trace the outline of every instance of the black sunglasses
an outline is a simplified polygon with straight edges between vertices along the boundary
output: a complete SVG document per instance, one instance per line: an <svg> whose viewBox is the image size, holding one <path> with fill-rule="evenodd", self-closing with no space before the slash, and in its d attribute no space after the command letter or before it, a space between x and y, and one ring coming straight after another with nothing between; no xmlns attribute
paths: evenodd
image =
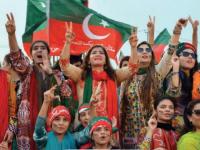
<svg viewBox="0 0 200 150"><path fill-rule="evenodd" d="M195 59L196 59L196 55L194 53L186 52L188 51L183 51L182 54L183 55L181 56L188 57L190 54L192 58Z"/></svg>
<svg viewBox="0 0 200 150"><path fill-rule="evenodd" d="M198 116L200 116L200 109L196 109L198 110L194 110L191 112Z"/></svg>
<svg viewBox="0 0 200 150"><path fill-rule="evenodd" d="M144 50L149 53L153 51L152 50L151 48L137 48L137 52L142 53Z"/></svg>

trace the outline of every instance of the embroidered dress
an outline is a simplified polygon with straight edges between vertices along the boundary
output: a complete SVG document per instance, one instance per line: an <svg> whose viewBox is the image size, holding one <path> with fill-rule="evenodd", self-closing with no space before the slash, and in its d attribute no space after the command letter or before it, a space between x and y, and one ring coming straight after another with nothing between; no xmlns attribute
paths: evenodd
<svg viewBox="0 0 200 150"><path fill-rule="evenodd" d="M153 132L153 136L152 134L151 140L147 140L145 137L145 136L147 132L147 128L145 128L141 129L141 132L139 136L139 142L138 144L140 149L145 150L156 149L163 148L161 149L172 150L176 150L177 148L177 142L179 137L177 133L176 133L174 128L169 124L163 123L158 123L157 127Z"/></svg>
<svg viewBox="0 0 200 150"><path fill-rule="evenodd" d="M141 84L144 79L146 75L147 74L143 74L141 75L137 75L134 77L132 79L129 83L126 89L125 90L125 95L124 99L121 100L126 101L126 105L124 109L126 111L122 111L122 118L121 116L123 124L121 126L122 147L125 148L131 148L129 149L137 148L137 137L141 129L147 126L147 122L152 112L152 108L153 97L151 97L151 104L149 104L150 109L149 111L151 112L147 112L147 110L145 110L141 99L140 98ZM159 75L157 74L158 81L161 83L161 79Z"/></svg>
<svg viewBox="0 0 200 150"><path fill-rule="evenodd" d="M146 126L149 118L151 116L152 106L154 100L154 96L158 94L163 92L162 88L163 80L167 75L172 67L171 61L172 55L176 49L172 49L168 48L166 52L164 54L158 65L155 66L156 71L155 74L155 78L157 78L157 83L158 91L151 91L150 95L151 95L150 99L149 110L151 112L147 112L144 108L140 94L144 94L146 93L141 93L141 84L144 79L147 73L143 72L140 73L140 68L138 71L139 73L135 76L133 76L131 80L127 81L128 82L124 92L123 99L121 100L122 106L119 107L123 108L121 112L122 116L121 118L122 122L121 127L121 137L120 135L121 140L121 144L122 148L129 148L131 149L138 148L137 141L137 137L141 128ZM171 96L176 96L180 94L180 87L176 88L173 88L171 78L168 78L169 82L169 86L167 88L165 92L166 93Z"/></svg>
<svg viewBox="0 0 200 150"><path fill-rule="evenodd" d="M122 113L121 119L122 117L121 134L121 146L124 148L130 148L130 149L134 148L138 148L138 136L140 132L140 130L146 126L149 119L152 113L153 107L153 103L155 96L155 95L159 95L164 93L162 89L162 85L163 81L161 75L156 72L155 74L156 80L157 78L158 89L155 93L151 93L149 108L149 110L145 110L143 104L142 100L140 96L141 94L145 94L146 93L141 93L141 89L143 81L146 76L146 72L142 72L138 71L140 72L130 80L129 80L127 84L128 86L126 87L123 99L122 99L124 106L120 107L124 109L120 112ZM169 80L169 84L165 93L171 96L175 97L179 95L180 95L180 86L177 88L173 88L172 83L171 76L168 76L170 77L166 79Z"/></svg>
<svg viewBox="0 0 200 150"><path fill-rule="evenodd" d="M46 73L45 78L44 78L42 73L35 66L30 64L29 60L25 57L21 51L20 49L19 51L10 53L10 58L12 66L16 72L20 75L21 79L20 85L18 90L17 93L17 100L19 103L17 114L18 123L16 136L18 149L21 150L35 150L36 148L35 142L34 142L32 137L38 112L42 104L43 100L43 93L49 89L53 84L52 85L53 78L56 82L58 79L63 80L59 78L60 74L58 72L54 71L53 70L53 75L47 75Z"/></svg>

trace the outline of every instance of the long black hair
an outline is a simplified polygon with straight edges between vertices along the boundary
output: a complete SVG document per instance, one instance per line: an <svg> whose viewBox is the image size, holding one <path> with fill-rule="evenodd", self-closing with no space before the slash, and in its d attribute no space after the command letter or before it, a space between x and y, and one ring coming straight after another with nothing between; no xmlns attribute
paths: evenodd
<svg viewBox="0 0 200 150"><path fill-rule="evenodd" d="M104 70L108 75L111 79L115 80L116 76L115 74L115 70L112 68L109 58L108 54L106 50L103 46L99 45L94 45L96 46L91 47L87 53L87 54L84 59L83 64L83 68L82 79L83 79L87 78L85 77L91 74L92 70L91 65L89 61L91 53L94 48L100 48L104 51L106 62L106 64L104 66Z"/></svg>
<svg viewBox="0 0 200 150"><path fill-rule="evenodd" d="M152 57L149 65L147 68L147 73L144 80L143 80L141 88L141 93L139 93L145 109L148 113L150 111L149 109L149 105L151 100L151 96L153 96L155 98L157 96L159 87L159 82L157 77L156 74L157 73L155 67L155 58L153 50L151 52ZM148 42L144 41L140 43L137 46L138 49L141 45L146 45L150 48L152 49L151 45Z"/></svg>
<svg viewBox="0 0 200 150"><path fill-rule="evenodd" d="M161 103L159 102L162 102L164 100L168 100L172 102L174 106L175 109L177 106L176 99L173 97L167 95L163 95L161 96L157 96L157 97L154 102L153 104L154 110L156 110L158 105Z"/></svg>

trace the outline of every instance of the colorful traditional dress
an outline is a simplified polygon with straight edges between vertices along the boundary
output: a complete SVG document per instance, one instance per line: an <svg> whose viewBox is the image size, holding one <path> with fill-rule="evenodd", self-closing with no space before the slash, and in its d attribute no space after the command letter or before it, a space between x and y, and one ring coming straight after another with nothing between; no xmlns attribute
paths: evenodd
<svg viewBox="0 0 200 150"><path fill-rule="evenodd" d="M69 77L71 79L76 83L78 99L79 99L79 104L86 103L90 101L92 93L96 89L100 82L101 84L100 90L101 89L100 93L96 98L98 99L98 103L96 107L95 112L96 114L93 116L106 116L110 118L115 117L116 117L118 121L119 118L118 115L118 111L117 90L117 83L120 83L125 80L136 72L137 68L138 67L132 68L126 67L119 69L115 71L116 78L115 79L111 79L108 74L104 71L101 72L95 71L92 72L91 70L87 72L86 78L84 80L82 79L83 71L83 70L70 64L64 63L63 64L61 60L60 62L60 66L65 75Z"/></svg>
<svg viewBox="0 0 200 150"><path fill-rule="evenodd" d="M163 123L158 123L157 127L153 132L153 134L151 138L150 139L146 138L145 137L147 130L147 128L143 128L139 136L139 140L137 141L140 141L139 146L140 149L145 150L150 150L162 148L162 149L171 150L176 150L177 148L177 142L179 137L177 133L176 133L174 128L169 124Z"/></svg>
<svg viewBox="0 0 200 150"><path fill-rule="evenodd" d="M147 126L147 123L152 113L153 107L153 102L155 98L155 96L159 95L164 94L162 89L163 79L164 79L171 68L171 63L170 65L171 57L171 53L165 53L165 54L158 65L156 67L155 77L157 81L156 85L159 89L156 91L151 90L151 97L149 97L150 101L148 110L145 110L144 107L141 97L141 95L146 93L141 93L142 84L147 74L146 73L146 69L148 68L143 69L139 69L138 73L127 81L125 88L123 97L121 101L122 104L121 109L122 107L121 114L121 125L120 129L121 129L120 133L121 143L122 148L127 148L131 149L138 148L138 141L137 141L140 130L144 127ZM174 97L179 95L180 91L180 87L176 88L175 89L172 85L171 75L168 79L170 83L165 93L169 95Z"/></svg>
<svg viewBox="0 0 200 150"><path fill-rule="evenodd" d="M18 128L17 135L17 145L19 150L35 150L36 146L34 142L32 137L35 125L36 120L38 113L43 101L43 93L49 89L55 83L51 83L54 81L58 82L59 79L62 84L61 73L57 72L58 71L53 71L53 74L51 75L46 74L43 78L43 74L39 71L35 65L31 65L27 57L25 57L21 51L20 49L19 51L10 53L10 58L12 66L17 73L21 76L21 80L19 88L17 92L17 98L19 102L19 105L17 115L18 123L17 130ZM70 88L65 88L68 89Z"/></svg>

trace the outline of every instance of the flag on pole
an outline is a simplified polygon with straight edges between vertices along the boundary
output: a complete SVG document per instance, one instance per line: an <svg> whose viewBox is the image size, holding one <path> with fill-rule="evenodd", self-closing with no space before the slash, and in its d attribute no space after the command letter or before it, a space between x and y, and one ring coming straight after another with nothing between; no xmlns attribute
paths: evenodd
<svg viewBox="0 0 200 150"><path fill-rule="evenodd" d="M160 32L158 36L156 38L154 42L153 50L155 55L156 61L159 62L163 53L165 46L168 45L169 41L171 37L167 29L166 28L161 32Z"/></svg>
<svg viewBox="0 0 200 150"><path fill-rule="evenodd" d="M105 47L108 53L111 58L115 59L117 53L125 41L127 40L131 33L132 26L119 22L115 21L104 16L96 12L73 0L28 0L27 16L26 29L23 38L24 48L29 55L29 48L31 43L36 40L41 39L46 41L49 43L51 50L51 55L56 56L60 55L60 52L65 42L65 31L66 33L65 23L73 22L73 30L75 37L72 42L70 52L71 54L76 55L86 52L88 49L94 45L99 44Z"/></svg>

